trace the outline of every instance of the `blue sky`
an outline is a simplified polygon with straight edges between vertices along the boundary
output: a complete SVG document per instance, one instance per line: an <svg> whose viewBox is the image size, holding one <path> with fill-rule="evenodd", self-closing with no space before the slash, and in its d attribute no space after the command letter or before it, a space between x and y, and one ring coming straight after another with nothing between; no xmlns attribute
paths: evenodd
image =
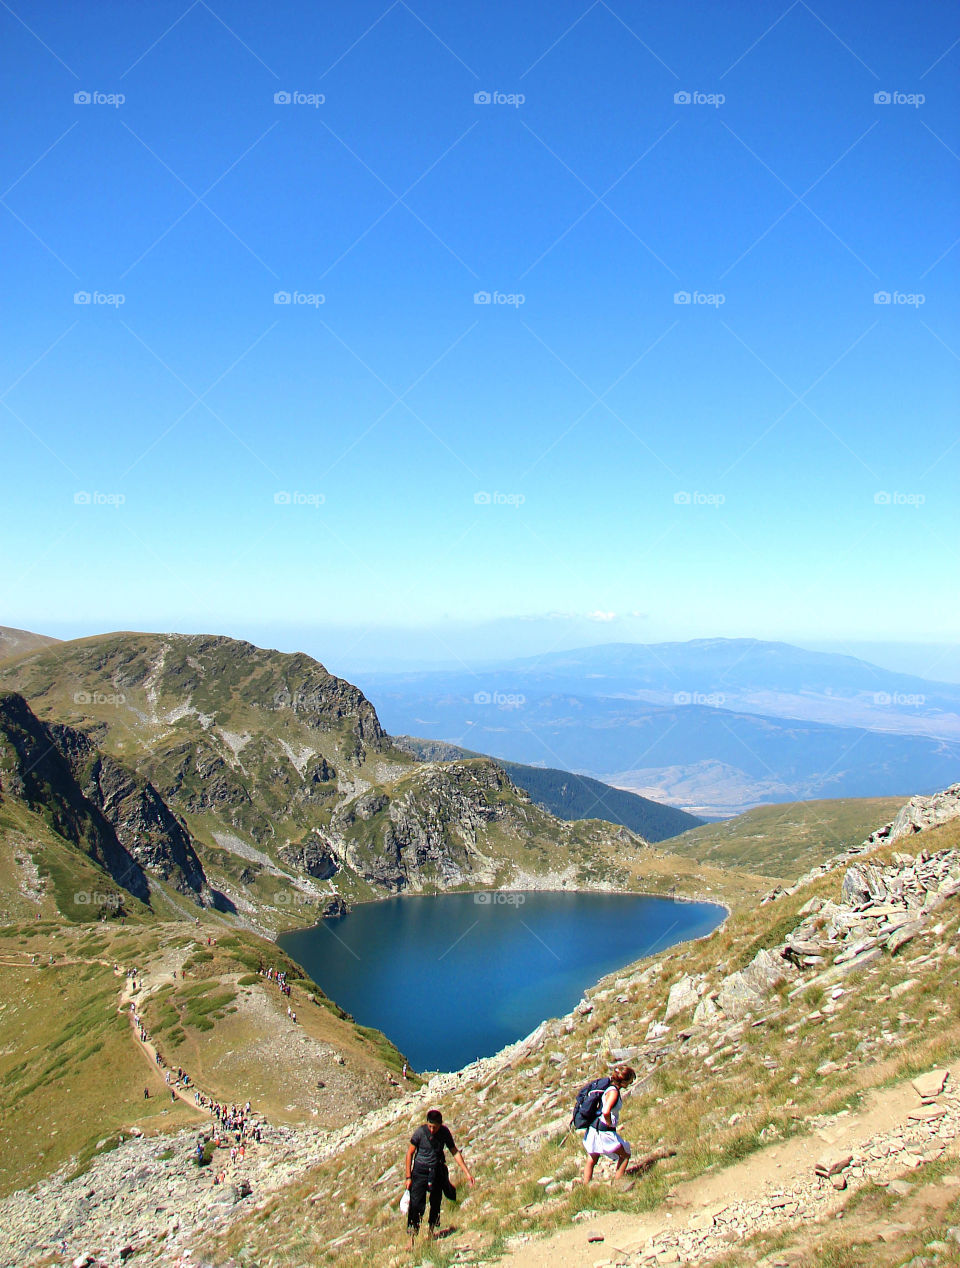
<svg viewBox="0 0 960 1268"><path fill-rule="evenodd" d="M6 136L0 230L5 267L2 381L4 623L69 635L117 627L225 631L347 658L456 654L498 630L497 652L529 650L530 631L552 643L748 635L796 640L956 641L958 293L958 12L946 3L640 3L221 5L16 5L2 10Z"/></svg>

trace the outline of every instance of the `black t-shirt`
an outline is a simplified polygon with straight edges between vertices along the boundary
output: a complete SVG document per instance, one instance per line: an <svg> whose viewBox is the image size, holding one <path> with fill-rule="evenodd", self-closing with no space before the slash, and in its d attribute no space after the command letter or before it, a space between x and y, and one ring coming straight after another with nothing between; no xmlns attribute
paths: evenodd
<svg viewBox="0 0 960 1268"><path fill-rule="evenodd" d="M436 1133L432 1133L427 1125L421 1125L412 1136L409 1142L417 1149L412 1164L412 1171L422 1175L426 1174L433 1175L446 1166L444 1155L445 1148L455 1155L458 1151L450 1130L446 1125L441 1125Z"/></svg>

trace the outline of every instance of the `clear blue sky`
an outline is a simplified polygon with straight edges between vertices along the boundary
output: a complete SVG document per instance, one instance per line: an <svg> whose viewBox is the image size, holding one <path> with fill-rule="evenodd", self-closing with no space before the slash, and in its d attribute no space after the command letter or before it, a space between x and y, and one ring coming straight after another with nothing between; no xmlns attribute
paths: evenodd
<svg viewBox="0 0 960 1268"><path fill-rule="evenodd" d="M331 626L354 632L371 656L389 656L398 626L447 629L513 621L644 641L726 634L797 639L955 640L957 626L958 230L960 14L947 2L607 3L438 3L54 5L17 0L2 9L4 118L2 428L3 623L67 634L121 627L248 632L269 643L302 642L321 657ZM522 302L475 304L475 292L524 297ZM324 301L274 303L277 291ZM877 291L924 301L874 303ZM724 301L675 303L678 292ZM277 103L276 93L325 98Z"/></svg>

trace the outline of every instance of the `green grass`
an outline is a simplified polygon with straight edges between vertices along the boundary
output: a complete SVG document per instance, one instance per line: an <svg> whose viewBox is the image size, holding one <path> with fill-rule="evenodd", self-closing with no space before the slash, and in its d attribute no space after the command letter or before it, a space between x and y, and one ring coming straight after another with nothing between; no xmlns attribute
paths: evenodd
<svg viewBox="0 0 960 1268"><path fill-rule="evenodd" d="M758 872L790 882L849 847L860 843L875 829L892 819L908 795L899 797L809 801L759 807L726 821L703 825L670 839L668 846L671 852L696 858L700 862Z"/></svg>

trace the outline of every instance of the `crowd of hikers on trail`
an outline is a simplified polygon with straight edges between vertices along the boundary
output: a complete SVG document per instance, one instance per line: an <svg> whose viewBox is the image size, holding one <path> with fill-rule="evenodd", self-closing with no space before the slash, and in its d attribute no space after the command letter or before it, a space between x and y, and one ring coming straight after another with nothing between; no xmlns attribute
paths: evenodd
<svg viewBox="0 0 960 1268"><path fill-rule="evenodd" d="M200 1134L197 1142L195 1160L199 1165L205 1165L212 1160L207 1150L229 1148L230 1163L243 1163L249 1142L262 1144L265 1119L261 1116L254 1117L249 1099L243 1106L218 1102L195 1087L188 1073L180 1066L168 1068L159 1048L154 1048L153 1062L164 1071L165 1084L170 1091L171 1101L177 1101L177 1090L193 1089L193 1100L196 1107L209 1113L217 1122L212 1132ZM141 1043L146 1046L151 1042L135 1003L132 999L128 1008ZM130 968L126 970L131 991L135 991L144 984L137 968ZM215 1186L225 1183L226 1171L222 1169L215 1174L213 1182ZM144 1099L149 1099L151 1094L149 1086L144 1086Z"/></svg>
<svg viewBox="0 0 960 1268"><path fill-rule="evenodd" d="M457 1202L457 1190L451 1181L446 1156L451 1156L471 1187L476 1181L438 1108L427 1111L425 1122L415 1130L409 1141L405 1159L405 1188L400 1204L401 1213L406 1214L410 1251L414 1249L429 1199L428 1235L431 1240L439 1237L440 1216L443 1198ZM609 1075L592 1080L577 1093L571 1120L571 1129L584 1132L583 1145L587 1155L582 1178L584 1186L592 1182L597 1162L603 1157L615 1163L614 1183L625 1177L632 1153L631 1145L620 1135L618 1127L624 1092L635 1082L636 1074L632 1067L620 1064Z"/></svg>
<svg viewBox="0 0 960 1268"><path fill-rule="evenodd" d="M261 962L258 970L260 975L277 984L282 995L289 997L291 994L291 989L286 980L287 976L285 971L276 971L271 967L268 968Z"/></svg>

